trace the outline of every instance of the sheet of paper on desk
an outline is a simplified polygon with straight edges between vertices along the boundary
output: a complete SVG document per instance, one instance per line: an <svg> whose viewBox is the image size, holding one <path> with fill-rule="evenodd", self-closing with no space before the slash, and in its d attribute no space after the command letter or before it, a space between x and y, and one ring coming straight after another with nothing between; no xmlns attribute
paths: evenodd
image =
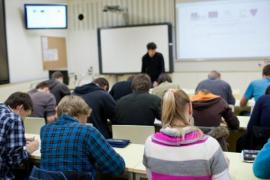
<svg viewBox="0 0 270 180"><path fill-rule="evenodd" d="M43 52L43 57L44 61L57 61L58 59L58 50L56 49L44 49Z"/></svg>

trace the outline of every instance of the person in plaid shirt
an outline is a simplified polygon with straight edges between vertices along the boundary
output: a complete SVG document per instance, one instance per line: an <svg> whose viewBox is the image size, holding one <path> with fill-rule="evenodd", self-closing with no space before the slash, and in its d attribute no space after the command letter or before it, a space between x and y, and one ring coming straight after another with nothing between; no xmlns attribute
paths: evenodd
<svg viewBox="0 0 270 180"><path fill-rule="evenodd" d="M41 169L51 171L91 173L92 176L95 180L96 174L96 169L103 173L115 175L119 175L123 173L125 169L125 163L122 157L116 153L112 147L106 142L106 140L96 128L85 124L89 115L91 110L82 98L75 96L66 96L58 103L57 112L58 118L55 122L46 125L41 128Z"/></svg>
<svg viewBox="0 0 270 180"><path fill-rule="evenodd" d="M22 161L28 158L29 154L33 152L38 149L38 142L37 140L29 142L28 141L26 145L26 140L24 134L24 128L23 123L21 118L25 117L31 114L32 106L32 102L30 97L27 93L16 92L8 97L5 103L6 104L0 103L0 179L11 179L15 178L12 169L22 164Z"/></svg>

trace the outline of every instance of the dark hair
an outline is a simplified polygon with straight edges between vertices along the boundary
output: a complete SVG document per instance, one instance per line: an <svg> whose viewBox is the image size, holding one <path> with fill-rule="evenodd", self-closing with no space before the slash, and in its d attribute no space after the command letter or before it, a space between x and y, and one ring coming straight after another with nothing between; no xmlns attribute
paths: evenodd
<svg viewBox="0 0 270 180"><path fill-rule="evenodd" d="M212 80L219 79L221 76L220 72L219 72L215 70L214 70L210 72L209 71L208 78L210 79L214 79Z"/></svg>
<svg viewBox="0 0 270 180"><path fill-rule="evenodd" d="M64 75L59 71L54 71L56 72L52 73L51 78L53 79L64 78Z"/></svg>
<svg viewBox="0 0 270 180"><path fill-rule="evenodd" d="M263 75L268 76L270 76L270 64L266 64L268 65L264 66L263 71Z"/></svg>
<svg viewBox="0 0 270 180"><path fill-rule="evenodd" d="M31 111L33 110L33 106L31 98L27 93L20 92L16 92L12 94L7 98L6 102L5 100L5 105L6 105L13 109L16 109L17 106L23 105L24 110L31 110Z"/></svg>
<svg viewBox="0 0 270 180"><path fill-rule="evenodd" d="M148 50L152 50L157 49L157 45L153 42L151 42L147 44L147 48Z"/></svg>
<svg viewBox="0 0 270 180"><path fill-rule="evenodd" d="M39 82L41 83L37 84L36 89L40 89L49 88L49 84L47 82L43 81L44 82Z"/></svg>
<svg viewBox="0 0 270 180"><path fill-rule="evenodd" d="M150 77L146 74L138 74L140 75L136 75L132 81L131 87L134 92L148 92L151 87L151 81Z"/></svg>
<svg viewBox="0 0 270 180"><path fill-rule="evenodd" d="M161 73L163 74L160 74L157 80L157 83L160 84L167 81L168 82L172 82L172 80L170 76L168 75L170 74L165 73Z"/></svg>
<svg viewBox="0 0 270 180"><path fill-rule="evenodd" d="M266 90L265 93L266 95L270 95L270 85L269 85Z"/></svg>
<svg viewBox="0 0 270 180"><path fill-rule="evenodd" d="M100 77L101 78L97 78L93 80L93 83L98 84L101 88L105 88L103 87L107 86L106 89L107 92L109 89L109 83L107 79Z"/></svg>

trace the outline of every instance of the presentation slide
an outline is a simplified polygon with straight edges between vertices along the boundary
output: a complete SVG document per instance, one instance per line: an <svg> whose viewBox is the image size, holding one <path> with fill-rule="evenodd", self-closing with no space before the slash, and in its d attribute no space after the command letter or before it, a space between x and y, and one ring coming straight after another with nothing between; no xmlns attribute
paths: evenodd
<svg viewBox="0 0 270 180"><path fill-rule="evenodd" d="M270 0L221 0L217 1L182 2L176 4L177 16L177 58L187 60L228 59L238 58L240 59L265 58L270 57Z"/></svg>
<svg viewBox="0 0 270 180"><path fill-rule="evenodd" d="M66 14L66 6L40 6L32 5L34 6L26 6L27 26L27 28L66 28L67 24L66 19L67 15Z"/></svg>

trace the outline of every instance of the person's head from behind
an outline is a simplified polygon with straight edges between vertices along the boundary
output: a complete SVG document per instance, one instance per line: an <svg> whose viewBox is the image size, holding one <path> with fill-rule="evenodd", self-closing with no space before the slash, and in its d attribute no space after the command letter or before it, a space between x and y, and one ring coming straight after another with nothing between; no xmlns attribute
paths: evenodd
<svg viewBox="0 0 270 180"><path fill-rule="evenodd" d="M151 81L150 77L146 74L140 74L136 75L132 81L131 86L132 90L135 92L143 93L148 92L151 87Z"/></svg>
<svg viewBox="0 0 270 180"><path fill-rule="evenodd" d="M50 92L49 85L47 82L43 81L44 82L40 82L36 87L37 90L42 92L49 93Z"/></svg>
<svg viewBox="0 0 270 180"><path fill-rule="evenodd" d="M214 71L209 72L208 77L208 79L214 80L219 79L221 79L221 75L218 71L212 70Z"/></svg>
<svg viewBox="0 0 270 180"><path fill-rule="evenodd" d="M130 75L129 77L128 75L127 81L132 81L134 79L135 75Z"/></svg>
<svg viewBox="0 0 270 180"><path fill-rule="evenodd" d="M57 107L57 116L60 117L63 115L67 115L72 117L76 119L81 123L86 123L87 121L87 119L90 114L92 110L91 109L81 97L77 96L70 95L62 98Z"/></svg>
<svg viewBox="0 0 270 180"><path fill-rule="evenodd" d="M5 102L5 105L9 106L13 111L23 118L29 116L31 113L33 109L33 106L31 98L27 93L19 92L15 92L9 96Z"/></svg>
<svg viewBox="0 0 270 180"><path fill-rule="evenodd" d="M151 42L147 44L147 52L150 57L153 57L156 53L157 45L153 42Z"/></svg>
<svg viewBox="0 0 270 180"><path fill-rule="evenodd" d="M165 73L161 73L163 74L160 74L157 80L157 84L159 85L164 82L170 82L171 84L172 80L170 76L168 75L170 74Z"/></svg>
<svg viewBox="0 0 270 180"><path fill-rule="evenodd" d="M195 95L202 94L200 95L205 95L212 94L209 90L205 89L199 89L201 90L197 90L195 93Z"/></svg>
<svg viewBox="0 0 270 180"><path fill-rule="evenodd" d="M108 80L102 77L100 77L95 79L94 78L93 83L94 83L102 89L106 91L110 90L109 89L109 84Z"/></svg>
<svg viewBox="0 0 270 180"><path fill-rule="evenodd" d="M169 89L164 95L163 97L162 104L162 124L163 128L170 127L183 127L188 126L192 124L193 123L189 121L192 119L192 107L190 99L188 95L182 90L173 89Z"/></svg>
<svg viewBox="0 0 270 180"><path fill-rule="evenodd" d="M265 65L262 72L263 77L270 77L270 64L266 65Z"/></svg>
<svg viewBox="0 0 270 180"><path fill-rule="evenodd" d="M59 82L63 83L64 79L64 75L59 71L55 71L51 76L52 79L55 80L59 81Z"/></svg>
<svg viewBox="0 0 270 180"><path fill-rule="evenodd" d="M268 86L265 92L266 95L270 95L270 86Z"/></svg>

